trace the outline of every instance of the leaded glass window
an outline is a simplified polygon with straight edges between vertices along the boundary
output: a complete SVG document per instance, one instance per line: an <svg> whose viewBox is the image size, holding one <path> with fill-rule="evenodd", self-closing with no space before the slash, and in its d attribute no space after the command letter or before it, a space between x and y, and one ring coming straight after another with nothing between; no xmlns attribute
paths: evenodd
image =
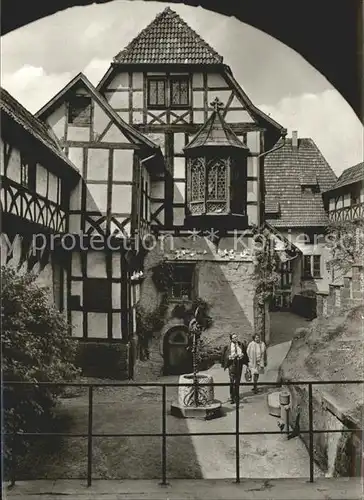
<svg viewBox="0 0 364 500"><path fill-rule="evenodd" d="M191 201L203 201L205 197L205 167L201 160L197 159L192 163L191 170Z"/></svg>
<svg viewBox="0 0 364 500"><path fill-rule="evenodd" d="M226 165L219 161L218 161L209 166L207 174L207 196L208 200L226 200L226 175L227 177Z"/></svg>
<svg viewBox="0 0 364 500"><path fill-rule="evenodd" d="M170 79L171 101L171 107L183 107L188 106L189 102L189 90L188 79L179 77L174 77Z"/></svg>
<svg viewBox="0 0 364 500"><path fill-rule="evenodd" d="M166 102L166 81L164 78L156 79L158 78L148 79L148 107L166 107L167 103Z"/></svg>

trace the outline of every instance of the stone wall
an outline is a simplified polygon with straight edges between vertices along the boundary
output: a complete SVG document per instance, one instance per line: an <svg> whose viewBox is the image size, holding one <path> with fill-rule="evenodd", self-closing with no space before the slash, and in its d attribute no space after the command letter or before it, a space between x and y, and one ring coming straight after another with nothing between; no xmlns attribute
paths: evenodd
<svg viewBox="0 0 364 500"><path fill-rule="evenodd" d="M352 308L363 303L364 295L364 267L361 265L354 265L349 273L343 277L341 282L329 284L329 292L317 292L317 317L328 317L342 309L344 310Z"/></svg>
<svg viewBox="0 0 364 500"><path fill-rule="evenodd" d="M203 333L205 346L215 352L229 341L229 334L237 333L242 341L249 342L254 332L255 324L257 320L254 313L255 280L254 273L254 264L250 256L241 252L232 252L231 243L227 238L220 242L219 247L214 247L202 239L198 246L195 241L193 249L182 250L191 242L186 238L174 238L173 243L167 248L156 247L145 256L144 271L145 278L141 287L140 306L148 312L154 311L160 302L161 297L152 280L152 268L165 258L172 263L194 262L195 266L194 295L206 301L210 307L209 313L213 320L213 326ZM150 344L150 365L154 365L153 372L162 372L163 364L163 338L170 328L184 322L180 319L174 318L172 312L177 302L170 300L165 318L165 324L161 331L155 333L155 337ZM269 327L269 313L265 307L266 332L268 337Z"/></svg>

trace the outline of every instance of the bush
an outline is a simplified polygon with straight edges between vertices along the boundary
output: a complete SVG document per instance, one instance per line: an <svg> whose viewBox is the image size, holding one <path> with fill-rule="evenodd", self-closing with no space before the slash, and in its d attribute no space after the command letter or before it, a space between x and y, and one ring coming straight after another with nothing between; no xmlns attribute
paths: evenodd
<svg viewBox="0 0 364 500"><path fill-rule="evenodd" d="M38 286L35 281L36 277L31 274L19 275L12 269L2 267L2 354L3 380L25 382L56 382L69 381L78 374L73 362L77 345L70 335L69 328L62 314L49 301L49 290ZM11 467L15 467L19 457L29 449L29 441L15 437L15 433L26 432L44 432L51 427L57 395L61 392L58 388L39 385L19 385L10 387L5 385L3 390L4 416L4 431L10 435L5 439L4 453L5 459L4 463L6 473Z"/></svg>
<svg viewBox="0 0 364 500"><path fill-rule="evenodd" d="M82 370L84 376L107 378L121 380L128 378L128 353L126 344L110 342L84 342L80 341L76 358L76 363Z"/></svg>

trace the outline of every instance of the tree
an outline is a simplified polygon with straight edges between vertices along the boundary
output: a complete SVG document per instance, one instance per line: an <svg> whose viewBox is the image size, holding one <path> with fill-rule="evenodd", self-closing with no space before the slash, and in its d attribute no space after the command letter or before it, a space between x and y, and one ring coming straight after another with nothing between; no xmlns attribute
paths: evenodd
<svg viewBox="0 0 364 500"><path fill-rule="evenodd" d="M15 437L19 432L44 432L52 419L57 396L60 392L60 388L38 385L37 382L59 382L72 380L78 373L73 363L76 354L77 342L70 337L70 330L64 317L49 300L49 290L36 284L36 275L29 274L19 275L13 269L1 267L2 281L1 285L2 297L2 376L5 383L3 388L4 430L8 435L5 440L5 466L7 471L15 466L18 457L24 454L29 447L29 441ZM6 381L33 382L33 385L6 385Z"/></svg>
<svg viewBox="0 0 364 500"><path fill-rule="evenodd" d="M328 261L328 265L331 270L345 273L349 271L353 264L363 264L364 250L364 234L362 221L345 221L343 222L333 222L328 225L326 237L327 246L331 253L331 259Z"/></svg>

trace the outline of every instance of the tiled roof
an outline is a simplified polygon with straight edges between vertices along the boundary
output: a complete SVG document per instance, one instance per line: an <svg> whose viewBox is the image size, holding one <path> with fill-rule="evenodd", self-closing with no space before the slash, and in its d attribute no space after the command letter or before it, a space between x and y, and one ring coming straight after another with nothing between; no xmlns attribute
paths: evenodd
<svg viewBox="0 0 364 500"><path fill-rule="evenodd" d="M266 156L265 163L266 206L270 208L270 204L280 202L280 213L278 218L270 219L267 211L267 222L276 227L301 227L326 225L328 221L323 202L322 192L332 187L336 181L336 176L317 147L313 140L309 138L299 139L298 148L292 148L292 140L288 138L282 148ZM316 176L318 189L313 191L309 188L304 189L301 183L301 178L308 178L312 180Z"/></svg>
<svg viewBox="0 0 364 500"><path fill-rule="evenodd" d="M115 63L133 64L137 63L156 64L222 64L223 58L211 47L193 30L188 25L178 14L167 7L164 11L157 15L155 19L135 38L134 38L126 48L117 54L114 58Z"/></svg>
<svg viewBox="0 0 364 500"><path fill-rule="evenodd" d="M217 147L226 146L233 147L247 150L248 149L235 134L224 120L221 113L222 104L216 99L212 105L214 106L214 110L211 115L185 148L185 150L188 150L199 147L214 146L219 146Z"/></svg>
<svg viewBox="0 0 364 500"><path fill-rule="evenodd" d="M78 171L77 169L61 149L57 139L50 127L38 119L25 108L13 97L8 93L5 89L1 88L0 101L0 109L4 112L13 120L50 150L54 154L64 161L74 170Z"/></svg>
<svg viewBox="0 0 364 500"><path fill-rule="evenodd" d="M337 181L333 187L335 189L354 183L361 181L364 181L364 162L358 164L344 170Z"/></svg>
<svg viewBox="0 0 364 500"><path fill-rule="evenodd" d="M280 212L280 204L276 200L268 199L267 199L265 203L265 213L270 215L277 214Z"/></svg>

